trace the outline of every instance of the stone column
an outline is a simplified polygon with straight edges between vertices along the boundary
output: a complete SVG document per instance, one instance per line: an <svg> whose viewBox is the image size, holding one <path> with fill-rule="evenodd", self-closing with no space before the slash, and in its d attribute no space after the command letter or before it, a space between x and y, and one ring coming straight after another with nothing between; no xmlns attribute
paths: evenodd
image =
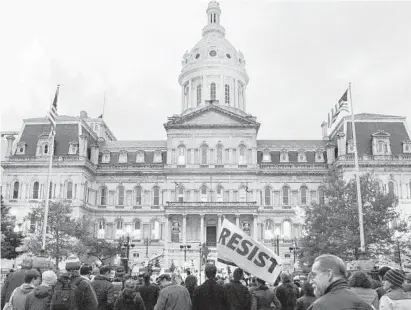
<svg viewBox="0 0 411 310"><path fill-rule="evenodd" d="M204 237L204 216L205 216L204 214L200 214L200 243L203 244L205 242Z"/></svg>
<svg viewBox="0 0 411 310"><path fill-rule="evenodd" d="M187 215L185 214L183 214L183 225L182 229L183 233L183 241L184 245L186 243L186 239L187 229L186 230L187 224Z"/></svg>
<svg viewBox="0 0 411 310"><path fill-rule="evenodd" d="M337 142L338 152L338 156L346 155L346 143L345 138L344 140L345 134L343 132L339 132L337 135Z"/></svg>
<svg viewBox="0 0 411 310"><path fill-rule="evenodd" d="M13 143L15 139L16 138L12 135L8 135L10 136L6 136L7 142L7 146L6 157L11 156L12 156L13 144Z"/></svg>
<svg viewBox="0 0 411 310"><path fill-rule="evenodd" d="M234 80L233 93L233 106L236 107L238 106L238 101L237 86L237 79Z"/></svg>
<svg viewBox="0 0 411 310"><path fill-rule="evenodd" d="M220 76L221 84L221 89L220 93L221 99L219 103L220 104L225 104L225 91L224 76L222 75Z"/></svg>
<svg viewBox="0 0 411 310"><path fill-rule="evenodd" d="M87 157L87 136L85 135L80 135L79 146L79 157Z"/></svg>
<svg viewBox="0 0 411 310"><path fill-rule="evenodd" d="M253 237L256 241L258 238L257 238L258 236L257 220L257 218L258 217L255 213L253 216Z"/></svg>
<svg viewBox="0 0 411 310"><path fill-rule="evenodd" d="M218 214L217 217L217 241L220 234L221 224L221 218L222 218L221 214Z"/></svg>
<svg viewBox="0 0 411 310"><path fill-rule="evenodd" d="M185 94L185 91L184 87L185 89L184 83L181 88L181 110L182 108L181 112L185 111L184 110L185 101L185 97L184 92Z"/></svg>
<svg viewBox="0 0 411 310"><path fill-rule="evenodd" d="M192 81L190 77L189 81L188 90L188 101L186 109L191 108L193 103L192 96L193 98L192 93Z"/></svg>
<svg viewBox="0 0 411 310"><path fill-rule="evenodd" d="M330 166L335 160L335 145L331 143L327 143L326 145L327 157L327 162Z"/></svg>
<svg viewBox="0 0 411 310"><path fill-rule="evenodd" d="M240 216L238 215L236 215L236 226L239 227L240 227Z"/></svg>

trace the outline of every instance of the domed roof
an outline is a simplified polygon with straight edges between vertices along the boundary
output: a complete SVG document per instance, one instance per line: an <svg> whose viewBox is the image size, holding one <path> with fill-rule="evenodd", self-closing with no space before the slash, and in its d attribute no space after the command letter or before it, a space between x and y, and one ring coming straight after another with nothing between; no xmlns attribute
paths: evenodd
<svg viewBox="0 0 411 310"><path fill-rule="evenodd" d="M219 66L230 67L241 72L245 77L248 83L248 76L245 71L244 67L245 63L244 56L241 51L237 50L225 37L225 29L219 24L221 11L219 5L215 0L209 3L207 10L208 18L208 24L203 29L202 33L203 37L190 51L186 51L183 57L182 64L183 68L180 77L185 73L201 67L217 65Z"/></svg>

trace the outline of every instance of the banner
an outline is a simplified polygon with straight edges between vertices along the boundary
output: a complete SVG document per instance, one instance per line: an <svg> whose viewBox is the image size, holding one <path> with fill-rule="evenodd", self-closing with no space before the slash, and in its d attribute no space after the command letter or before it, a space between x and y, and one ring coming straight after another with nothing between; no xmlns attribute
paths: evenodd
<svg viewBox="0 0 411 310"><path fill-rule="evenodd" d="M221 229L220 235L218 239L217 250L217 257L220 262L231 265L235 265L239 267L252 275L271 283L275 281L282 270L281 259L272 251L260 243L254 240L246 233L238 227L225 219L224 220Z"/></svg>

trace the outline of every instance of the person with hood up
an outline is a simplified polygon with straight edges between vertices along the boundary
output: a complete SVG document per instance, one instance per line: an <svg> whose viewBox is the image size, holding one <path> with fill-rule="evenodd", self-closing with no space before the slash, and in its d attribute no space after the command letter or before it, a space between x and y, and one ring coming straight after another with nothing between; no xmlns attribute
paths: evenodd
<svg viewBox="0 0 411 310"><path fill-rule="evenodd" d="M242 269L236 268L233 273L233 279L231 282L224 285L227 291L228 297L230 302L233 309L242 310L249 310L251 306L251 295L247 287L240 283L243 278L244 274Z"/></svg>
<svg viewBox="0 0 411 310"><path fill-rule="evenodd" d="M143 275L144 283L142 286L138 286L136 290L137 291L139 292L144 302L146 309L147 310L153 310L155 305L157 302L159 296L160 288L156 285L152 284L150 281L150 272L148 272Z"/></svg>
<svg viewBox="0 0 411 310"><path fill-rule="evenodd" d="M46 310L50 309L50 305L53 292L53 288L57 281L57 276L53 271L49 270L42 273L42 283L38 286L27 296L24 310Z"/></svg>
<svg viewBox="0 0 411 310"><path fill-rule="evenodd" d="M115 301L114 306L114 310L146 310L143 299L142 298L139 292L136 292L136 284L134 280L130 279L129 279L125 281L125 287L120 294L118 299Z"/></svg>
<svg viewBox="0 0 411 310"><path fill-rule="evenodd" d="M41 275L37 270L31 269L26 274L25 279L23 284L15 289L12 294L10 298L10 302L14 310L25 310L25 305L27 296L40 284L41 279Z"/></svg>
<svg viewBox="0 0 411 310"><path fill-rule="evenodd" d="M405 275L400 270L390 269L384 276L384 280L383 287L386 292L386 294L381 297L380 301L379 310L407 310L411 309L411 296L404 292L403 286L405 279Z"/></svg>
<svg viewBox="0 0 411 310"><path fill-rule="evenodd" d="M2 310L5 304L5 303L9 301L11 295L14 290L25 282L25 277L28 272L32 269L33 265L33 259L31 258L24 258L21 264L21 269L10 274L9 274L7 278L2 286L1 295L1 308Z"/></svg>

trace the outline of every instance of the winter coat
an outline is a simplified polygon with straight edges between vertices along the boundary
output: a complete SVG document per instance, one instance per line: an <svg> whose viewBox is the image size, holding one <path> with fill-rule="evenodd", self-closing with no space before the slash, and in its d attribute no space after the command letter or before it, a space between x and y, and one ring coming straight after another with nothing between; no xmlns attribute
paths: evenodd
<svg viewBox="0 0 411 310"><path fill-rule="evenodd" d="M38 286L27 296L24 310L46 310L50 309L51 297L52 299L53 291L53 287L45 285L42 285Z"/></svg>
<svg viewBox="0 0 411 310"><path fill-rule="evenodd" d="M379 305L379 301L377 292L374 290L370 288L355 287L351 287L351 290L364 300L369 304L371 305L376 309L378 309Z"/></svg>
<svg viewBox="0 0 411 310"><path fill-rule="evenodd" d="M276 296L280 302L281 304L281 309L284 310L292 310L296 307L297 299L299 295L298 287L294 284L290 282L287 282L280 285L276 288Z"/></svg>
<svg viewBox="0 0 411 310"><path fill-rule="evenodd" d="M27 272L32 269L27 268L23 268L19 270L10 274L6 279L3 285L2 284L1 297L1 308L2 310L6 302L8 302L12 293L17 287L21 286L24 282L25 277L27 273Z"/></svg>
<svg viewBox="0 0 411 310"><path fill-rule="evenodd" d="M251 306L251 295L249 292L248 288L240 283L240 281L233 280L229 283L225 284L225 286L229 300L233 309L240 310L249 310Z"/></svg>
<svg viewBox="0 0 411 310"><path fill-rule="evenodd" d="M317 299L309 308L309 310L323 310L327 309L338 310L352 309L359 310L372 310L372 306L370 305L360 297L349 289L348 286L347 281L343 279L339 279L331 284L326 290L324 295Z"/></svg>
<svg viewBox="0 0 411 310"><path fill-rule="evenodd" d="M310 296L304 295L298 299L297 300L297 310L307 310L312 303L316 300L316 297L314 296Z"/></svg>
<svg viewBox="0 0 411 310"><path fill-rule="evenodd" d="M111 310L114 304L114 287L112 283L110 282L108 278L102 275L98 275L100 276L96 276L92 282L90 282L97 296L98 304L98 310Z"/></svg>
<svg viewBox="0 0 411 310"><path fill-rule="evenodd" d="M16 288L12 298L11 299L11 303L13 307L13 310L24 310L27 296L34 290L34 286L30 284L25 283L20 286L21 287Z"/></svg>
<svg viewBox="0 0 411 310"><path fill-rule="evenodd" d="M272 305L274 305L274 309L278 309L282 308L280 302L276 296L274 291L270 290L267 286L263 285L261 285L261 286L255 289L252 294L252 301L251 310L269 310L273 309Z"/></svg>
<svg viewBox="0 0 411 310"><path fill-rule="evenodd" d="M411 296L408 294L404 292L402 288L398 288L393 290L388 290L386 294L382 297L381 296L379 309L382 310L403 309L411 309Z"/></svg>
<svg viewBox="0 0 411 310"><path fill-rule="evenodd" d="M191 310L191 301L188 290L184 287L180 285L174 284L170 284L161 289L157 302L154 308L156 310Z"/></svg>
<svg viewBox="0 0 411 310"><path fill-rule="evenodd" d="M126 288L120 293L119 298L115 301L114 306L114 310L146 310L143 299L141 297L140 293L136 292L134 289L130 289Z"/></svg>
<svg viewBox="0 0 411 310"><path fill-rule="evenodd" d="M153 310L155 305L156 305L159 295L160 291L160 289L157 285L151 284L144 284L142 285L137 287L137 290L140 294L142 299L143 299L146 310Z"/></svg>
<svg viewBox="0 0 411 310"><path fill-rule="evenodd" d="M224 286L220 285L213 279L208 279L201 285L196 288L194 292L193 303L193 310L228 310L231 308L229 299L226 288Z"/></svg>
<svg viewBox="0 0 411 310"><path fill-rule="evenodd" d="M98 308L98 302L96 294L94 290L89 281L86 280L81 277L80 276L78 272L72 272L70 283L77 286L79 294L78 298L79 302L78 306L78 310L97 310Z"/></svg>

